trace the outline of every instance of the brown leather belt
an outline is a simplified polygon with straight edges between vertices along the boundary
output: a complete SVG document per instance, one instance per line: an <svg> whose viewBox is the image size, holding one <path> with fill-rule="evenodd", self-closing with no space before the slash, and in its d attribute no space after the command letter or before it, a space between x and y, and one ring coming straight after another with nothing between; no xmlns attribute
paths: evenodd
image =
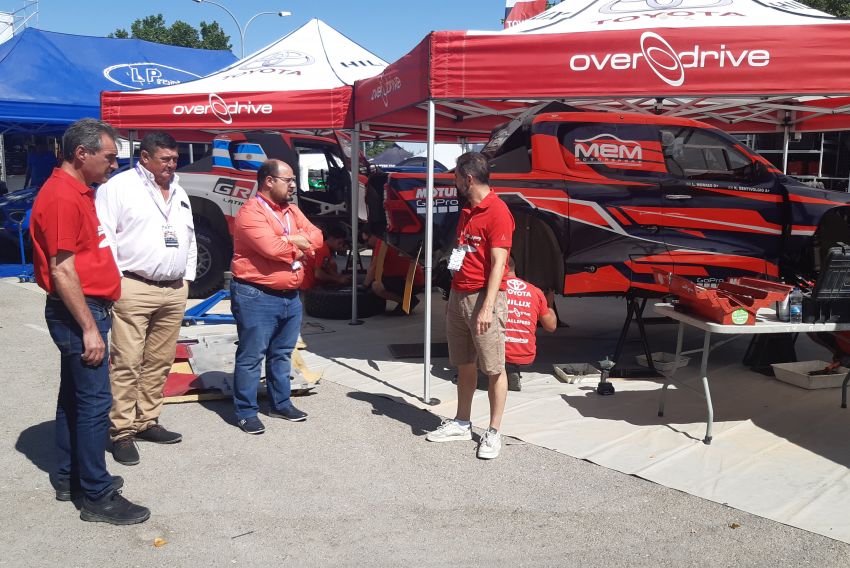
<svg viewBox="0 0 850 568"><path fill-rule="evenodd" d="M142 282L153 286L162 287L172 287L181 281L181 279L169 280L158 281L149 279L130 271L123 271L123 276L128 278Z"/></svg>

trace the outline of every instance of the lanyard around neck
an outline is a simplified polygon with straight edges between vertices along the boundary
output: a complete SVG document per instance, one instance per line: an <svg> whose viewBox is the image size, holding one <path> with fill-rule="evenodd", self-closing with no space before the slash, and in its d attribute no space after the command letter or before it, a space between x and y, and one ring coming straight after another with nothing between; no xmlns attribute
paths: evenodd
<svg viewBox="0 0 850 568"><path fill-rule="evenodd" d="M260 201L263 206L269 211L274 218L281 226L286 236L289 236L291 232L291 222L289 212L288 210L283 212L284 216L286 220L286 224L276 215L274 211L266 201L262 197L258 196L255 198Z"/></svg>
<svg viewBox="0 0 850 568"><path fill-rule="evenodd" d="M166 209L161 206L160 202L157 198L157 194L161 195L161 191L159 187L157 187L143 171L141 165L137 164L135 168L144 185L149 189L149 194L157 208L163 216L166 222L168 223L173 203L173 199L170 199L165 203Z"/></svg>

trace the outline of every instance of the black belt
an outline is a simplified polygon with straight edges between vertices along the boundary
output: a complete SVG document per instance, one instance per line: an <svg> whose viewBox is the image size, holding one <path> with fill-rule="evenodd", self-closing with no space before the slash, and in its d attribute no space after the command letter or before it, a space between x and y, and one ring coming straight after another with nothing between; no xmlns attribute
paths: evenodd
<svg viewBox="0 0 850 568"><path fill-rule="evenodd" d="M287 290L279 290L275 289L236 277L232 277L232 281L234 281L244 285L250 286L259 290L266 294L279 297L291 298L298 294L298 290L293 289Z"/></svg>
<svg viewBox="0 0 850 568"><path fill-rule="evenodd" d="M142 282L153 286L162 287L171 287L180 282L182 279L166 280L158 281L149 279L130 271L123 271L123 276L128 278Z"/></svg>
<svg viewBox="0 0 850 568"><path fill-rule="evenodd" d="M84 296L85 300L93 302L98 304L102 306L107 309L109 309L113 306L114 302L110 300L104 298L89 296ZM64 304L63 300L56 294L51 293L46 296L48 301L63 303Z"/></svg>

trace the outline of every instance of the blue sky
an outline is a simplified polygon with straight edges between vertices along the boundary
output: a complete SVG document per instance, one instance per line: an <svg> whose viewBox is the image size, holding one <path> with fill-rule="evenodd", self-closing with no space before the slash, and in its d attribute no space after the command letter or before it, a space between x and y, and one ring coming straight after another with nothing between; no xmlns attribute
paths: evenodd
<svg viewBox="0 0 850 568"><path fill-rule="evenodd" d="M409 51L431 30L500 29L505 7L505 0L427 0L416 2L400 0L215 0L229 9L243 26L254 14L267 11L290 11L293 15L285 18L269 15L259 16L248 27L245 44L246 55L268 44L315 17L320 19L387 61L392 62ZM113 0L40 0L39 5L39 29L85 35L105 36L120 26L128 30L133 20L161 12L169 24L178 19L197 26L200 21L217 21L231 37L234 52L239 56L239 33L233 21L224 10L212 5L199 4L191 0L149 0L131 3ZM0 9L19 8L23 3L12 0L1 0Z"/></svg>

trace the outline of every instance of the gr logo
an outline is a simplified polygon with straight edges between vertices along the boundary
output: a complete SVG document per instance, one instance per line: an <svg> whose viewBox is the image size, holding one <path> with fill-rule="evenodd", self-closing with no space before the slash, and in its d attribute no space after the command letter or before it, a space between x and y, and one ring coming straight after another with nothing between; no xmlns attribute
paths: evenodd
<svg viewBox="0 0 850 568"><path fill-rule="evenodd" d="M219 178L216 183L213 189L213 193L246 200L250 197L251 192L251 188L240 187L236 185L236 180L228 178Z"/></svg>

